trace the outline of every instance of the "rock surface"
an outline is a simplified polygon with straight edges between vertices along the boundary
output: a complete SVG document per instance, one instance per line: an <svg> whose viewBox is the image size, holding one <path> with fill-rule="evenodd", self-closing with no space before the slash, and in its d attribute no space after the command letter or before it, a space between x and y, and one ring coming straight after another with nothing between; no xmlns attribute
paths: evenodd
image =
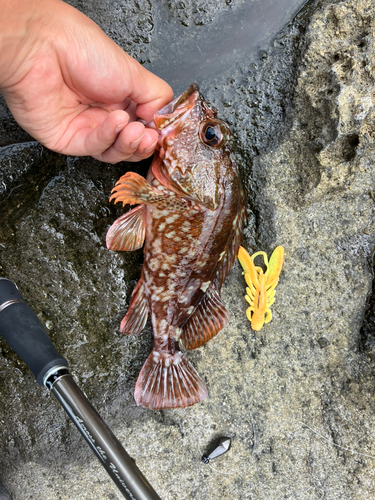
<svg viewBox="0 0 375 500"><path fill-rule="evenodd" d="M209 398L203 403L184 410L151 412L135 406L132 396L137 375L152 346L150 325L137 337L123 338L117 329L142 266L142 251L120 255L105 249L105 232L121 211L108 203L108 195L115 181L128 168L145 174L148 164L107 166L88 158L67 158L47 151L18 128L0 102L0 274L14 281L44 324L58 350L68 359L78 383L122 442L163 500L181 499L276 500L283 498L303 500L356 500L375 497L375 387L374 315L367 314L366 328L361 329L369 296L374 293L371 258L375 243L375 179L373 161L375 150L375 6L371 0L345 1L310 1L256 61L244 59L236 68L217 76L216 82L200 81L206 97L233 128L234 144L250 206L244 244L249 251L264 250L270 253L279 243L286 248L286 260L276 294L272 321L259 332L253 332L245 315L244 281L236 263L221 293L231 315L230 325L207 345L187 354L208 386ZM0 339L0 478L15 500L111 500L122 498L58 404L36 384L29 370ZM152 57L153 2L79 2L73 3L100 24L120 45L144 62ZM199 459L211 440L221 434L234 437L230 451L207 466ZM201 24L215 22L216 8L230 9L229 2L201 2L206 8ZM180 23L198 2L190 2L186 12L171 12ZM192 16L192 24L199 25L199 11Z"/></svg>

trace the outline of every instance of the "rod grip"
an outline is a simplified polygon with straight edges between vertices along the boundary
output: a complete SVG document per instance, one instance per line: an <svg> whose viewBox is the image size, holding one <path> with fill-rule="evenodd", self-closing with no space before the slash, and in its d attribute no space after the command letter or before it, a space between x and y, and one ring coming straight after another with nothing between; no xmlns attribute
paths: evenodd
<svg viewBox="0 0 375 500"><path fill-rule="evenodd" d="M54 347L42 324L34 312L26 303L15 285L9 280L4 278L0 278L0 334L10 346L30 368L39 384L43 386L44 376L48 372L53 368L59 366L68 366L66 359L59 354Z"/></svg>

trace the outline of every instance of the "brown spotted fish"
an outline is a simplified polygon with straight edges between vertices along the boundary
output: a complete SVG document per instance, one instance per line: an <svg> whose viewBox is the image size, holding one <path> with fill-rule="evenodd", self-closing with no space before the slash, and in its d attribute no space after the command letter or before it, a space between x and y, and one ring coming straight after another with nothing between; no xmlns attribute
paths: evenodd
<svg viewBox="0 0 375 500"><path fill-rule="evenodd" d="M129 308L120 328L124 334L138 334L144 327L150 314L154 338L153 349L139 374L134 395L137 405L152 409L187 407L205 399L207 395L206 386L195 369L179 349L179 341L187 350L198 348L216 335L228 323L228 314L220 296L221 287L233 264L238 252L245 215L245 201L234 157L228 141L230 134L227 124L216 118L216 110L205 102L194 83L179 97L155 114L152 125L159 131L159 152L155 155L146 179L136 173L128 172L120 178L112 192L111 200L137 206L116 220L107 233L107 247L112 250L128 251L138 249L144 244L144 262L141 277L133 292Z"/></svg>

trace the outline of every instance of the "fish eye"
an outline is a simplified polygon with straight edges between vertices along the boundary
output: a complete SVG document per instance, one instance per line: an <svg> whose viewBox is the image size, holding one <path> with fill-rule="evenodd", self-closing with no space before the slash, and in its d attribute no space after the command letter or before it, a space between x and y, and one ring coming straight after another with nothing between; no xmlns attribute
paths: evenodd
<svg viewBox="0 0 375 500"><path fill-rule="evenodd" d="M200 137L203 143L211 147L215 148L219 148L225 143L227 138L229 134L229 130L226 125L222 122L218 120L211 120L202 123L200 129Z"/></svg>
<svg viewBox="0 0 375 500"><path fill-rule="evenodd" d="M209 126L207 127L206 128L204 134L207 141L207 142L211 142L216 140L217 138L217 134L214 127Z"/></svg>

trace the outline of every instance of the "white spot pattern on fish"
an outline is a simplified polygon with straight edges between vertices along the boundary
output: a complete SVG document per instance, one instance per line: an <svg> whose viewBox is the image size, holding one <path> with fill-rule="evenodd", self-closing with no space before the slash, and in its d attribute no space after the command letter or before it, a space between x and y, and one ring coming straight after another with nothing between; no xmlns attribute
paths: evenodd
<svg viewBox="0 0 375 500"><path fill-rule="evenodd" d="M200 289L204 292L206 292L208 288L211 283L211 281L207 281L207 282L202 283Z"/></svg>
<svg viewBox="0 0 375 500"><path fill-rule="evenodd" d="M154 116L154 123L159 132L160 153L155 155L146 180L137 174L128 171L115 186L112 197L124 204L144 204L145 254L141 278L122 324L124 334L138 333L150 313L154 335L154 347L138 378L134 396L137 404L153 409L183 407L202 401L207 395L206 388L196 371L178 349L178 341L182 341L187 349L197 348L214 336L225 326L228 316L219 294L223 282L236 257L244 220L244 198L237 170L228 141L229 128L216 117L216 111L205 102L193 84L184 94ZM215 127L219 146L207 142L203 132L207 126ZM111 249L111 238L106 242ZM143 320L133 321L141 315Z"/></svg>

